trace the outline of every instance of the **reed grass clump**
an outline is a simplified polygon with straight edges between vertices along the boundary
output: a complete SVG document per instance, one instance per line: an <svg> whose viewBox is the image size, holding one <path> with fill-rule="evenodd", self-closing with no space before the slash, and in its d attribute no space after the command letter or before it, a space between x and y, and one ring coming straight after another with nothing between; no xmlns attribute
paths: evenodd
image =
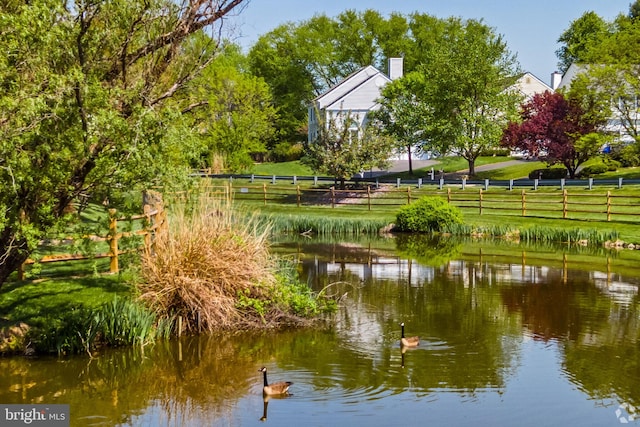
<svg viewBox="0 0 640 427"><path fill-rule="evenodd" d="M43 328L31 329L28 337L33 349L38 353L57 353L57 355L86 353L90 355L96 350L104 346L113 347L131 345L139 345L143 346L152 342L158 338L167 336L168 327L157 319L156 315L137 302L127 298L115 298L114 300L94 309L82 306L74 307L63 313L56 319Z"/></svg>
<svg viewBox="0 0 640 427"><path fill-rule="evenodd" d="M377 234L382 229L388 226L388 221L376 219L335 217L325 216L285 215L272 215L267 218L271 224L271 228L274 233L311 233L322 236L348 236L368 234Z"/></svg>
<svg viewBox="0 0 640 427"><path fill-rule="evenodd" d="M270 253L268 238L270 228L258 218L235 210L228 199L202 199L190 206L182 204L174 206L169 217L169 228L156 236L153 253L144 254L141 268L143 280L137 286L140 299L163 320L174 323L174 332L194 333L230 329L244 329L260 327L274 327L301 322L305 314L315 314L314 309L307 312L292 308L291 301L283 297L292 294L303 294L302 288L292 289L290 280L279 274L277 262ZM306 301L311 305L312 298Z"/></svg>

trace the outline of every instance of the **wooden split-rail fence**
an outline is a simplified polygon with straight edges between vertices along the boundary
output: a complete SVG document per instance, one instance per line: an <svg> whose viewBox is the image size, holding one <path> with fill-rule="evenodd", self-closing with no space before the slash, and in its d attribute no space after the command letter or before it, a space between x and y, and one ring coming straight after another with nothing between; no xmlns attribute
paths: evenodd
<svg viewBox="0 0 640 427"><path fill-rule="evenodd" d="M88 255L80 253L60 253L42 256L39 260L27 259L18 271L18 280L24 280L26 266L37 263L50 263L105 258L109 258L109 273L119 273L119 256L127 252L119 249L119 241L124 238L139 236L143 239L141 243L135 250L151 251L155 234L167 226L166 211L161 207L153 207L149 205L144 205L143 214L126 217L119 217L116 209L109 209L109 230L107 236L84 236L77 238L70 237L63 239L68 245L79 239L89 239L94 242L108 242L109 248L107 252ZM127 232L119 231L119 223L130 222L132 221L143 221L142 227L138 230Z"/></svg>

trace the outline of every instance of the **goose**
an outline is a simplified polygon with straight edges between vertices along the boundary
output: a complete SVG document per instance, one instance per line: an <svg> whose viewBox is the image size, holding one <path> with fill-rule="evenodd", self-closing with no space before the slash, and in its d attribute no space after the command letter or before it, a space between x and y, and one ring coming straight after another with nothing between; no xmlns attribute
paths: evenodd
<svg viewBox="0 0 640 427"><path fill-rule="evenodd" d="M287 381L278 382L269 384L267 380L267 367L263 367L258 371L263 373L264 378L263 395L276 395L287 394L289 387L294 383Z"/></svg>
<svg viewBox="0 0 640 427"><path fill-rule="evenodd" d="M419 336L405 337L404 332L404 327L405 325L403 321L400 325L401 327L401 346L404 347L415 347L419 345Z"/></svg>

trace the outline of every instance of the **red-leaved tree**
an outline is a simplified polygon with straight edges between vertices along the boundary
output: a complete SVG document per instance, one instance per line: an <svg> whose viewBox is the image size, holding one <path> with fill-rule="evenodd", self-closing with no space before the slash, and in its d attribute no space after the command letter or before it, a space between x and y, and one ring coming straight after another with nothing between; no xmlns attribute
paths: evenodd
<svg viewBox="0 0 640 427"><path fill-rule="evenodd" d="M541 94L537 94L529 101L522 105L521 121L509 123L503 133L501 140L501 146L517 149L532 157L536 157L550 165L560 163L565 166L571 178L575 178L578 167L598 153L600 139L594 134L602 123L592 115L585 111L577 99L567 98L561 93L547 91Z"/></svg>

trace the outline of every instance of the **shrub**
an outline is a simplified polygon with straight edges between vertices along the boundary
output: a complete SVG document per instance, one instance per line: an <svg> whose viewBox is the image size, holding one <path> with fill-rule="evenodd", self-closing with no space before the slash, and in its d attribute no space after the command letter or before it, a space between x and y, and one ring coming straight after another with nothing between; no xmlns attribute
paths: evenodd
<svg viewBox="0 0 640 427"><path fill-rule="evenodd" d="M567 168L545 168L543 169L537 169L530 172L528 178L531 179L557 179L566 178L568 173Z"/></svg>
<svg viewBox="0 0 640 427"><path fill-rule="evenodd" d="M433 232L440 231L449 226L462 223L462 215L459 209L450 205L444 200L438 197L424 197L413 203L402 207L396 216L396 222L395 226L397 231L410 232Z"/></svg>
<svg viewBox="0 0 640 427"><path fill-rule="evenodd" d="M607 172L609 168L606 164L602 163L595 164L582 168L577 175L581 178L587 178Z"/></svg>
<svg viewBox="0 0 640 427"><path fill-rule="evenodd" d="M278 162L286 162L290 161L299 160L302 156L304 152L303 146L301 143L283 142L279 142L274 148L271 153L272 160Z"/></svg>

